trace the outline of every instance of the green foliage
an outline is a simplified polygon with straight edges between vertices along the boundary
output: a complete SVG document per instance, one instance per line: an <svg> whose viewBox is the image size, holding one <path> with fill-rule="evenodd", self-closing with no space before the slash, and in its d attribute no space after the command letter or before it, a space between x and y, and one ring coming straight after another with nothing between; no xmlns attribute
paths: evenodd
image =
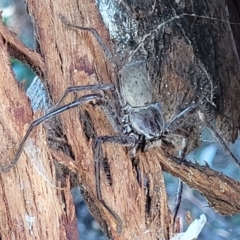
<svg viewBox="0 0 240 240"><path fill-rule="evenodd" d="M19 82L23 82L24 80L24 84L25 90L28 88L36 74L32 71L32 69L18 60L16 59L12 59L11 62L12 68L16 78Z"/></svg>

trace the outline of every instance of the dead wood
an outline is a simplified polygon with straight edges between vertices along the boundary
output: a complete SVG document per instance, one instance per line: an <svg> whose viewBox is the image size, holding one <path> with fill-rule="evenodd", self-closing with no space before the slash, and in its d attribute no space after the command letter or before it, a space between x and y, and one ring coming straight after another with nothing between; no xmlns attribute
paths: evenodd
<svg viewBox="0 0 240 240"><path fill-rule="evenodd" d="M231 214L240 212L239 183L206 167L169 157L161 148L152 150L146 153L139 153L137 159L139 168L149 182L147 189L137 181L138 171L129 157L125 148L111 145L104 147L105 155L109 162L112 179L111 187L103 172L101 185L103 197L107 203L120 217L123 223L123 228L120 236L116 231L116 221L99 202L96 197L95 178L92 148L93 141L91 137L116 134L99 105L89 105L63 113L59 118L63 137L69 150L49 148L44 128L40 126L32 133L17 166L10 172L0 175L1 189L1 218L3 223L0 228L1 239L31 239L33 234L36 239L77 239L76 224L72 200L70 196L70 179L68 174L75 177L71 179L71 185L75 180L81 185L85 199L92 213L109 237L115 239L168 239L173 235L172 217L167 204L167 198L162 171L166 171L180 178L191 187L199 190L208 200L210 205L222 214ZM168 120L183 108L190 104L195 93L208 94L213 90L206 89L201 93L202 84L198 84L199 89L194 89L194 81L204 75L211 75L211 83L218 94L217 104L219 108L213 114L215 119L219 119L221 125L223 116L230 120L227 126L220 129L225 140L234 141L238 131L239 121L238 110L239 82L238 55L235 49L230 27L221 21L217 22L211 34L208 20L186 16L178 9L162 1L130 3L122 2L120 11L125 11L140 22L139 35L146 37L146 42L137 42L137 36L123 53L115 54L121 61L121 68L127 63L129 56L125 53L142 44L142 57L148 56L149 70L154 88L154 101L163 102L165 119ZM2 139L1 159L1 165L6 165L13 159L16 147L29 123L39 115L33 116L30 105L25 95L18 87L11 70L9 60L9 53L27 62L41 73L42 80L46 82L52 101L56 103L67 87L100 83L116 83L117 76L113 66L91 33L67 28L58 17L63 14L70 22L83 26L95 28L109 48L115 53L123 48L121 44L115 45L110 42L109 35L94 1L70 1L28 0L28 10L33 17L41 52L39 53L28 51L1 23L0 28L1 61L0 66L1 125ZM207 15L217 4L223 12L212 12L220 19L227 19L223 6L216 1L212 1L210 9L205 8L198 14L196 9L185 5L185 10L192 9L196 15ZM89 114L91 121L91 134L82 126L85 110ZM158 29L160 14L156 10L163 13L162 21L167 21L164 15L175 19ZM34 171L37 162L42 162L45 178ZM190 143L193 147L198 145L199 136L194 136ZM65 99L65 103L74 101L74 94ZM29 228L27 215L34 219ZM170 14L163 11L165 6L171 9ZM68 170L60 165L54 164L54 160L66 166ZM116 25L121 24L116 19ZM150 32L154 35L153 41ZM179 21L177 15L182 17ZM54 121L51 125L54 129Z"/></svg>

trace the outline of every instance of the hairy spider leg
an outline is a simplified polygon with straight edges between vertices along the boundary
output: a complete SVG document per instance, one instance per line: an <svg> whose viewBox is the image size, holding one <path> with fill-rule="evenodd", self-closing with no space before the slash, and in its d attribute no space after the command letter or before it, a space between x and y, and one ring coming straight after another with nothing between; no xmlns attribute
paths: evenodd
<svg viewBox="0 0 240 240"><path fill-rule="evenodd" d="M175 199L175 207L173 211L173 232L175 232L175 228L174 228L176 223L176 219L179 211L182 200L183 186L183 182L179 177L178 182L178 184L177 191ZM187 145L185 144L183 148L179 151L179 156L181 159L185 159L185 157L187 149ZM192 108L195 109L195 106Z"/></svg>
<svg viewBox="0 0 240 240"><path fill-rule="evenodd" d="M215 130L212 126L207 120L207 115L201 105L196 103L192 103L190 106L181 112L175 117L167 124L164 130L165 134L170 132L174 132L179 126L182 121L183 121L191 115L196 112L198 113L199 118L201 121L203 125L205 125L219 143L225 151L234 161L238 165L240 166L240 163L236 156L234 155L222 138Z"/></svg>
<svg viewBox="0 0 240 240"><path fill-rule="evenodd" d="M192 114L196 113L196 112L198 108L198 104L194 103L192 103L192 104L177 115L168 123L166 125L164 128L163 134L173 133L174 131L178 129L182 122L192 115Z"/></svg>
<svg viewBox="0 0 240 240"><path fill-rule="evenodd" d="M101 136L96 138L95 143L93 146L94 161L95 167L95 180L97 196L98 199L102 204L114 218L116 220L117 224L117 231L119 235L122 231L122 221L118 215L107 205L102 196L102 194L100 184L101 177L100 176L100 168L102 164L103 160L103 154L102 147L101 147L103 143L114 144L116 144L124 146L132 147L136 144L137 140L134 135L126 136L120 135L122 136Z"/></svg>
<svg viewBox="0 0 240 240"><path fill-rule="evenodd" d="M215 130L212 126L207 120L207 115L204 110L201 106L198 106L198 115L202 123L204 124L214 137L219 143L224 150L234 161L239 167L240 165L240 163L238 159L232 152L222 138Z"/></svg>
<svg viewBox="0 0 240 240"><path fill-rule="evenodd" d="M111 92L116 100L117 97L117 100L119 96L115 88L112 84L97 84L95 85L75 86L69 87L67 88L62 96L59 100L49 111L51 111L51 112L58 107L68 94L71 93L83 91L87 90L94 91L111 91ZM122 127L120 121L116 117L112 116L113 111L113 107L111 106L110 105L108 101L103 98L99 102L103 107L103 109L111 124L115 131L118 132L122 130L121 127Z"/></svg>
<svg viewBox="0 0 240 240"><path fill-rule="evenodd" d="M178 184L177 191L175 199L175 207L173 213L174 211L173 218L173 232L175 232L175 229L174 228L176 223L176 219L179 211L182 200L183 186L183 182L179 177L178 182ZM187 149L187 145L185 145L183 149L180 151L179 152L179 157L182 159L186 158L185 157L185 156Z"/></svg>
<svg viewBox="0 0 240 240"><path fill-rule="evenodd" d="M173 219L173 228L174 228L178 212L181 204L182 198L183 187L183 183L181 179L179 177L178 181L178 185L177 192L175 200L175 205Z"/></svg>
<svg viewBox="0 0 240 240"><path fill-rule="evenodd" d="M106 55L109 60L112 60L116 67L120 66L119 65L117 60L108 48L97 31L96 30L96 29L89 27L84 27L76 25L73 24L68 21L63 15L59 14L59 17L63 24L68 27L71 28L75 29L80 30L91 32L96 39Z"/></svg>
<svg viewBox="0 0 240 240"><path fill-rule="evenodd" d="M19 145L18 149L15 156L13 160L9 165L1 167L0 172L1 173L8 172L11 168L15 167L19 159L24 147L24 145L29 135L33 129L35 127L41 123L61 113L70 109L78 106L84 103L89 102L93 100L96 100L101 99L102 96L99 94L88 94L90 95L86 95L72 102L61 107L59 107L41 117L37 119L32 122L31 123L20 144Z"/></svg>
<svg viewBox="0 0 240 240"><path fill-rule="evenodd" d="M94 85L78 86L68 87L65 91L61 98L59 100L55 105L55 106L50 109L51 113L54 109L56 109L69 93L76 92L84 91L88 90L95 91L100 90L105 91L110 90L115 91L115 89L113 85L109 84L100 84L98 85Z"/></svg>

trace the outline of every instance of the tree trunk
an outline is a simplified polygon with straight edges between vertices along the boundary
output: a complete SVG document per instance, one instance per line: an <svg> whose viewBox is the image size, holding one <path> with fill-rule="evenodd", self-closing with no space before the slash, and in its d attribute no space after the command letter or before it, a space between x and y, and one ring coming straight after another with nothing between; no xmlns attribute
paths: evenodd
<svg viewBox="0 0 240 240"><path fill-rule="evenodd" d="M166 123L197 99L208 99L211 120L216 120L216 128L225 141L235 141L239 127L239 60L231 28L227 21L227 10L223 4L216 0L207 6L199 0L192 6L191 0L181 6L172 1L115 1L99 2L98 6L92 1L74 1L28 0L28 11L32 15L36 31L36 37L40 47L40 53L31 51L24 46L1 24L0 26L1 62L0 67L1 95L1 129L2 133L1 166L9 164L29 123L42 114L38 113L33 116L30 105L23 91L18 88L10 67L9 54L29 64L46 84L53 103L56 103L68 87L105 83L119 87L119 79L118 70L138 61L147 61L147 78L150 82L151 102L161 102L164 118ZM191 187L199 190L208 200L212 207L222 214L240 213L240 185L235 181L204 166L200 166L174 157L163 147L154 148L144 153L140 151L134 159L129 157L126 149L117 145L104 145L104 157L108 160L111 176L111 182L101 171L101 189L104 201L120 218L123 224L121 233L117 231L117 221L97 199L96 193L94 165L92 149L94 138L105 135L117 135L99 104L88 104L66 112L48 124L52 130L48 135L51 145L47 144L46 130L41 126L36 127L26 143L25 150L15 168L1 176L1 222L0 231L2 239L29 239L33 236L37 239L77 239L76 221L70 189L76 182L81 185L84 197L93 215L98 221L109 238L116 239L169 239L174 233L172 215L168 207L167 196L162 171L166 171L181 179ZM90 32L72 29L63 24L61 16L79 26L95 28L108 48L112 51L114 57L109 60L109 55ZM199 145L201 127L184 122L181 127L187 134L189 150ZM69 103L76 99L76 95L70 93L63 103ZM132 74L125 70L120 72L126 80ZM130 90L134 96L138 96L138 87ZM222 21L205 18L197 16L211 16ZM188 121L198 121L196 116ZM113 96L107 92L110 102ZM101 9L102 16L97 8ZM109 33L106 27L108 23Z"/></svg>

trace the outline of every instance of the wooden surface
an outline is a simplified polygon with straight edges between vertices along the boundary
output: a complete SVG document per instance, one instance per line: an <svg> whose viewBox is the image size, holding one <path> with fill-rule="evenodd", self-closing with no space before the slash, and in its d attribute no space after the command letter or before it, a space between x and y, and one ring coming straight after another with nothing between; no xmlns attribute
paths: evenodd
<svg viewBox="0 0 240 240"><path fill-rule="evenodd" d="M101 174L101 187L104 200L120 217L123 223L123 229L120 235L116 232L117 226L115 220L96 198L95 178L92 148L93 141L92 136L111 135L116 134L102 110L99 106L88 105L78 109L73 109L62 114L56 122L52 121L49 126L53 129L60 128L62 132L55 141L58 148L49 148L44 128L40 126L35 129L26 145L25 151L16 167L8 173L0 175L1 188L0 197L5 204L1 204L1 222L6 223L0 226L0 230L2 239L29 239L33 236L37 239L49 238L54 239L77 239L76 222L72 200L70 196L70 188L76 183L80 184L83 190L83 195L93 215L97 219L107 235L113 239L168 239L173 235L172 216L168 208L165 186L162 171L166 171L180 178L191 187L199 190L216 210L223 214L240 213L240 185L234 181L205 167L185 162L174 161L173 157L168 157L161 148L153 149L146 153L139 153L137 158L138 162L138 167L147 179L150 186L145 188L143 178L140 186L137 177L138 173L132 161L128 156L126 149L120 146L110 145L104 147L105 156L109 161L112 180L111 187L103 172ZM28 51L24 51L16 40L0 26L0 37L1 51L0 62L1 130L2 136L1 165L6 165L14 156L15 150L29 123L41 115L41 112L33 116L29 103L23 92L19 89L10 68L8 51L15 56L17 52L35 69L46 83L53 102L57 102L67 87L71 86L101 83L112 83L116 86L116 76L111 63L107 58L95 38L88 32L70 29L63 25L58 14L65 16L69 21L78 25L97 29L103 40L109 48L113 48L107 31L94 1L58 1L43 0L39 1L28 0L28 11L33 17L41 53L34 53L30 57ZM172 97L182 85L190 87L189 83L183 82L190 77L178 73L180 67L185 68L195 54L194 49L186 43L184 39L180 39L172 33L170 28L166 27L159 37L163 37L166 45L163 51L166 56L159 65L150 60L153 71L161 71L162 86L158 81L154 94L155 100L163 100L167 111L166 119L173 115L172 108L172 103L168 103L165 94L168 89L164 92L159 92L165 86L172 86L173 90ZM84 115L84 111L88 111L91 121L91 127L92 135L83 127L79 118L79 111ZM123 53L120 57L122 66L126 62L127 56ZM33 224L29 227L26 215L34 218ZM36 166L44 169L44 177L35 170ZM66 98L65 103L74 101L74 94ZM228 51L230 59L234 58L230 52L233 48L230 43ZM221 69L212 77L217 77L225 69ZM147 202L151 198L150 206L146 212ZM170 64L171 60L175 61L175 68ZM195 93L189 89L189 97ZM50 138L53 145L55 134ZM237 72L235 64L231 69ZM238 71L231 81L239 75ZM134 9L132 4L128 10ZM228 91L223 93L228 96Z"/></svg>

